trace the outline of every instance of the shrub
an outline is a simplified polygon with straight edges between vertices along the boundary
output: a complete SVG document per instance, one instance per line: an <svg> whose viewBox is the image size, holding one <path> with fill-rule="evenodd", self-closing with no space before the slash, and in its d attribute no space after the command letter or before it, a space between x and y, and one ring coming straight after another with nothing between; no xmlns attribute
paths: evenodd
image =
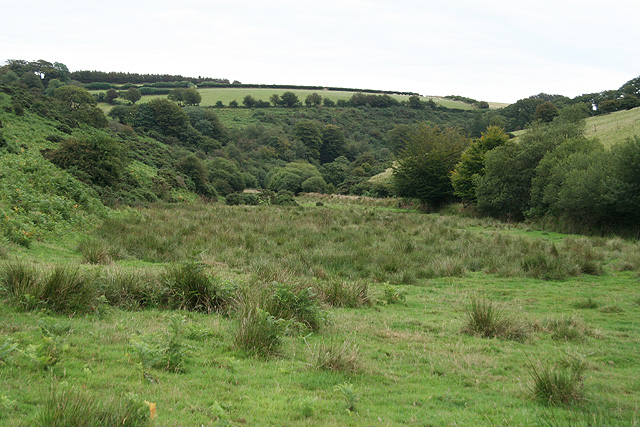
<svg viewBox="0 0 640 427"><path fill-rule="evenodd" d="M298 206L298 204L295 200L293 193L286 190L282 190L278 192L273 200L273 205L288 206Z"/></svg>
<svg viewBox="0 0 640 427"><path fill-rule="evenodd" d="M586 365L583 358L580 357L576 358L563 359L559 364L553 366L529 363L529 371L533 381L531 387L531 391L535 399L547 404L562 404L566 405L582 399L582 391L584 376Z"/></svg>
<svg viewBox="0 0 640 427"><path fill-rule="evenodd" d="M467 310L467 321L463 331L468 334L480 336L484 338L495 338L510 339L520 341L527 337L527 332L525 327L506 317L500 309L492 302L486 299L473 299L470 304Z"/></svg>
<svg viewBox="0 0 640 427"><path fill-rule="evenodd" d="M149 411L144 403L130 398L120 398L106 397L102 394L94 397L84 392L73 389L68 389L60 391L54 388L36 419L37 425L52 427L108 427L112 426L135 427L149 427Z"/></svg>
<svg viewBox="0 0 640 427"><path fill-rule="evenodd" d="M276 284L276 288L266 304L266 309L269 313L277 318L288 320L293 320L302 324L306 327L314 331L319 330L326 319L325 314L320 308L315 294L311 288L297 288L282 284Z"/></svg>
<svg viewBox="0 0 640 427"><path fill-rule="evenodd" d="M368 286L365 282L348 282L333 280L322 286L321 290L323 301L335 307L342 307L353 308L371 304Z"/></svg>
<svg viewBox="0 0 640 427"><path fill-rule="evenodd" d="M219 279L212 277L207 273L205 265L196 261L189 261L181 264L176 264L169 266L164 276L168 291L168 302L170 306L180 309L205 312L222 311L226 309L231 300L232 295L235 289L234 287L222 283Z"/></svg>
<svg viewBox="0 0 640 427"><path fill-rule="evenodd" d="M310 360L310 365L315 369L348 372L355 372L358 367L358 346L351 340L346 340L341 343L332 340L327 343L323 340L313 345L307 344Z"/></svg>

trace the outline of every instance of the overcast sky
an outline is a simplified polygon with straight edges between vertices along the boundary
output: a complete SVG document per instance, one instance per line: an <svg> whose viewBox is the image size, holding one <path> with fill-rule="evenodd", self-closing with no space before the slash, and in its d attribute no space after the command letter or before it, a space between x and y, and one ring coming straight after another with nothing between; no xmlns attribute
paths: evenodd
<svg viewBox="0 0 640 427"><path fill-rule="evenodd" d="M284 0L256 1L157 0L151 1L123 0L102 1L0 0L0 63L7 59L44 60L64 63L72 70L92 70L216 77L250 83L312 85L411 91L426 95L463 95L480 100L510 102L542 92L571 96L616 88L640 74L640 2L636 0L546 0L528 1L478 0L421 1L399 0Z"/></svg>

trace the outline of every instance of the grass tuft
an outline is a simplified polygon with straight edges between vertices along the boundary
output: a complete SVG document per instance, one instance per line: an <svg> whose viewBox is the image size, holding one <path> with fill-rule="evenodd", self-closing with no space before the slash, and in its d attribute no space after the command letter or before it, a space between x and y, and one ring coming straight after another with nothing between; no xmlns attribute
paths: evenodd
<svg viewBox="0 0 640 427"><path fill-rule="evenodd" d="M86 238L79 243L78 249L82 255L84 263L93 264L112 264L113 258L109 246L104 241L93 238Z"/></svg>
<svg viewBox="0 0 640 427"><path fill-rule="evenodd" d="M372 301L369 295L369 288L367 284L363 282L348 282L335 280L331 280L322 286L321 290L324 301L334 307L341 307L352 308L371 305Z"/></svg>
<svg viewBox="0 0 640 427"><path fill-rule="evenodd" d="M560 363L555 365L529 364L529 372L533 381L531 387L533 398L545 404L554 405L560 404L567 405L583 399L582 391L584 376L586 365L584 358L580 357L571 357L563 359Z"/></svg>
<svg viewBox="0 0 640 427"><path fill-rule="evenodd" d="M210 313L215 311L222 312L226 310L231 302L235 287L227 285L207 272L205 265L197 261L190 261L169 266L164 276L168 291L169 306L173 308Z"/></svg>
<svg viewBox="0 0 640 427"><path fill-rule="evenodd" d="M468 307L466 315L467 319L463 332L474 335L486 338L496 338L523 341L528 335L528 331L526 327L505 316L502 310L494 303L486 299L473 299Z"/></svg>
<svg viewBox="0 0 640 427"><path fill-rule="evenodd" d="M149 427L149 411L144 403L130 398L106 398L102 395L98 396L93 396L75 389L53 390L44 405L37 417L36 425L51 427L110 427L114 426L133 427Z"/></svg>
<svg viewBox="0 0 640 427"><path fill-rule="evenodd" d="M85 313L95 309L96 301L96 286L91 281L87 274L83 273L76 267L71 267L59 266L52 271L45 280L40 293L39 298L47 308L55 312L68 314L73 313Z"/></svg>
<svg viewBox="0 0 640 427"><path fill-rule="evenodd" d="M359 364L359 354L357 345L351 340L346 340L340 343L333 340L327 342L323 340L320 342L312 345L307 342L307 348L310 359L310 364L314 369L347 372L356 372Z"/></svg>

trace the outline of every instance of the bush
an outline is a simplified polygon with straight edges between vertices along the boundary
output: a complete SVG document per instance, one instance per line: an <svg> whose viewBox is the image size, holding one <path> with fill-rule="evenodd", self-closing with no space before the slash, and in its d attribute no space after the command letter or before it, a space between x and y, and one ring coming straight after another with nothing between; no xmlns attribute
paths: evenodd
<svg viewBox="0 0 640 427"><path fill-rule="evenodd" d="M227 309L232 297L235 287L224 284L218 279L212 277L207 273L205 264L195 261L190 261L180 264L176 264L169 266L164 276L168 291L168 300L169 306L180 309L205 312L210 313L214 311L223 311Z"/></svg>
<svg viewBox="0 0 640 427"><path fill-rule="evenodd" d="M282 190L278 192L273 200L273 205L286 206L298 206L298 204L295 200L293 193L286 190Z"/></svg>

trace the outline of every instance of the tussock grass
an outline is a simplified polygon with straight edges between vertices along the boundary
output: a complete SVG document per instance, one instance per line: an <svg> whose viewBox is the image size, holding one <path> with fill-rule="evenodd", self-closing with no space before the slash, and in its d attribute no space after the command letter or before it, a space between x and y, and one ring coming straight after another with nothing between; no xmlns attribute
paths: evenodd
<svg viewBox="0 0 640 427"><path fill-rule="evenodd" d="M583 309L595 309L599 307L600 303L596 300L591 297L587 297L589 298L573 303L572 305L574 308Z"/></svg>
<svg viewBox="0 0 640 427"><path fill-rule="evenodd" d="M234 337L234 344L235 348L257 356L265 357L277 355L281 354L282 338L284 332L282 323L267 312L255 306L243 310L239 317Z"/></svg>
<svg viewBox="0 0 640 427"><path fill-rule="evenodd" d="M232 300L235 287L229 284L224 283L219 279L210 275L207 270L205 265L197 261L190 261L179 264L174 264L168 267L163 277L167 288L169 306L173 308L211 313L215 311L221 312L227 310Z"/></svg>
<svg viewBox="0 0 640 427"><path fill-rule="evenodd" d="M111 427L115 426L132 427L149 427L150 412L145 403L131 398L117 397L94 396L74 388L62 389L53 389L36 419L37 425L51 427Z"/></svg>
<svg viewBox="0 0 640 427"><path fill-rule="evenodd" d="M472 272L481 272L502 277L526 277L554 280L585 274L602 275L606 264L612 258L624 258L633 245L626 245L621 255L619 242L595 244L591 239L568 237L558 242L526 236L483 220L442 215L426 215L350 205L327 209L268 206L209 206L196 204L139 211L135 216L108 219L93 237L110 244L116 253L124 253L135 259L154 262L179 262L187 260L187 254L204 253L217 262L255 274L258 279L267 282L290 283L293 279L310 278L414 284L425 278L450 277L463 277ZM492 232L474 231L473 227L482 227L486 224L496 229ZM633 268L633 257L625 261L627 268Z"/></svg>
<svg viewBox="0 0 640 427"><path fill-rule="evenodd" d="M14 305L20 306L24 309L29 310L37 306L37 298L41 291L41 272L35 268L22 262L13 262L5 264L2 268L0 289Z"/></svg>
<svg viewBox="0 0 640 427"><path fill-rule="evenodd" d="M335 371L348 372L357 372L359 365L359 350L353 339L348 339L341 342L331 339L328 341L322 340L313 344L306 343L308 353L310 361L309 364L314 369Z"/></svg>
<svg viewBox="0 0 640 427"><path fill-rule="evenodd" d="M554 319L548 319L542 322L541 329L547 332L551 333L551 338L558 341L580 341L593 334L590 329L582 320L572 316L566 316Z"/></svg>
<svg viewBox="0 0 640 427"><path fill-rule="evenodd" d="M532 396L537 400L543 403L551 405L568 405L574 403L583 399L583 390L584 373L586 369L586 365L585 360L581 357L568 357L556 364L530 363L528 368L532 381L531 388Z"/></svg>
<svg viewBox="0 0 640 427"><path fill-rule="evenodd" d="M166 297L166 289L162 282L161 275L153 271L139 269L137 270L130 270L119 268L109 268L102 271L98 279L99 293L104 296L109 304L127 310L137 310L145 308L158 307Z"/></svg>
<svg viewBox="0 0 640 427"><path fill-rule="evenodd" d="M48 272L28 266L20 261L14 263L6 264L2 270L2 286L13 304L25 310L32 310L38 308L44 308L54 312L66 314L91 312L96 308L97 288L89 274L82 272L79 268L70 266L59 266Z"/></svg>
<svg viewBox="0 0 640 427"><path fill-rule="evenodd" d="M467 308L466 317L466 323L462 331L468 334L479 336L485 338L498 338L519 341L523 341L528 335L528 328L524 325L506 316L502 309L498 307L495 303L489 300L481 298L473 298Z"/></svg>
<svg viewBox="0 0 640 427"><path fill-rule="evenodd" d="M352 308L371 305L372 301L369 294L369 286L363 282L350 282L339 280L330 280L321 287L323 301L334 307L343 307Z"/></svg>
<svg viewBox="0 0 640 427"><path fill-rule="evenodd" d="M113 260L112 252L105 241L92 238L86 238L81 241L78 246L78 249L82 255L83 261L84 263L93 264L111 264Z"/></svg>
<svg viewBox="0 0 640 427"><path fill-rule="evenodd" d="M38 297L44 304L49 309L55 312L68 314L75 313L85 313L95 309L97 296L96 287L88 274L83 272L77 267L59 267L54 268L52 272L45 279L40 293Z"/></svg>

